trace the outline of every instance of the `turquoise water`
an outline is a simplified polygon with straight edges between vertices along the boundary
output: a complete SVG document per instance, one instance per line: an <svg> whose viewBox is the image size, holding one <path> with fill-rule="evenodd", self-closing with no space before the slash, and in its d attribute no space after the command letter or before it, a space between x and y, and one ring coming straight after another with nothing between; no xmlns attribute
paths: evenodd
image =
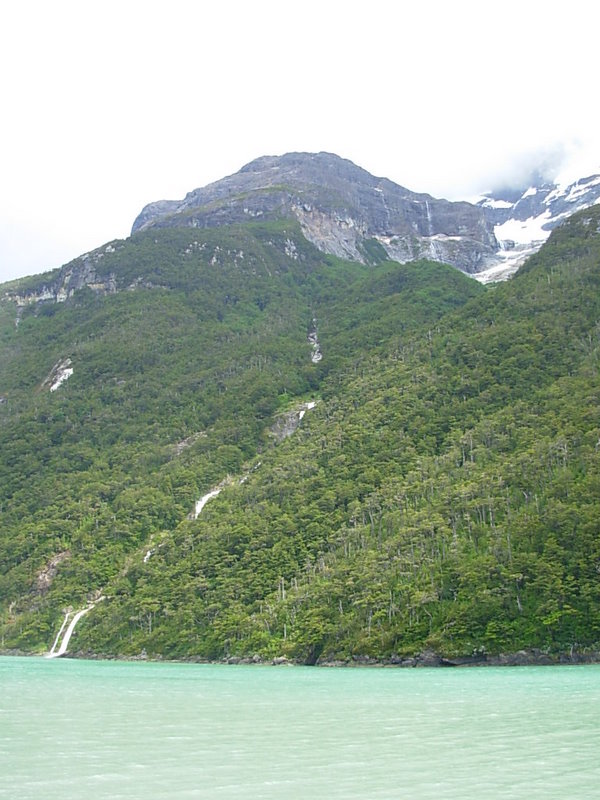
<svg viewBox="0 0 600 800"><path fill-rule="evenodd" d="M600 796L600 666L460 669L342 669L103 662L9 658L0 658L0 797L15 800L117 800L266 798L397 798L449 800L456 798L531 798L585 800Z"/></svg>

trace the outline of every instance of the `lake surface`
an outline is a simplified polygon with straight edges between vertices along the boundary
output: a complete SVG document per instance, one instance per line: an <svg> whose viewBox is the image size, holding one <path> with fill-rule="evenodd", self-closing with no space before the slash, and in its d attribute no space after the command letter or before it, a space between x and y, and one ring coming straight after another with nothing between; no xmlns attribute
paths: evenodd
<svg viewBox="0 0 600 800"><path fill-rule="evenodd" d="M142 800L307 798L314 800L337 798L397 798L449 800L471 798L533 798L582 800L600 796L600 666L445 669L346 669L107 662L0 657L0 797L15 800Z"/></svg>

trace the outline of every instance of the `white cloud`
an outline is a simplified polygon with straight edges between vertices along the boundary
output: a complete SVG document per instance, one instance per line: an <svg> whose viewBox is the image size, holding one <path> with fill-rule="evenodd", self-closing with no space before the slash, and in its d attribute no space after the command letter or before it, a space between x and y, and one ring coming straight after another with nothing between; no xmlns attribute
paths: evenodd
<svg viewBox="0 0 600 800"><path fill-rule="evenodd" d="M600 167L600 127L595 102L597 12L584 0L564 4L537 1L485 4L471 0L411 4L374 0L369 3L306 0L298 2L224 0L216 5L190 1L85 3L60 0L50 2L9 3L0 34L0 68L7 79L3 88L3 126L0 130L0 218L14 241L9 251L0 239L0 280L55 266L110 239L127 236L134 217L145 203L165 197L178 199L191 189L231 173L256 156L296 150L329 150L415 190L454 197L484 189L510 171L522 170L535 156L564 150L568 160L582 152Z"/></svg>

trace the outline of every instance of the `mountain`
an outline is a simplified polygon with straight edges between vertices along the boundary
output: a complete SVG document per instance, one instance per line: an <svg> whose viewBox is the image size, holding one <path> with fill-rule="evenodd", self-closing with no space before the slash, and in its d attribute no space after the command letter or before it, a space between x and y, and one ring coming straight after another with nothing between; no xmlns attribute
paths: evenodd
<svg viewBox="0 0 600 800"><path fill-rule="evenodd" d="M421 257L450 264L484 282L506 279L547 239L551 230L573 213L600 201L600 175L593 175L566 185L548 183L540 176L529 186L522 189L502 189L475 199L475 203L451 202L412 192L386 179L375 177L351 162L329 153L290 153L280 157L262 157L248 164L237 173L210 185L190 192L182 201L161 201L147 205L134 222L133 232L157 226L178 226L209 227L256 218L273 219L293 217L300 222L305 237L324 252L364 263L370 259L374 245L380 245L388 258L404 263Z"/></svg>
<svg viewBox="0 0 600 800"><path fill-rule="evenodd" d="M0 644L3 651L44 652L61 643L79 611L67 652L103 656L349 663L495 663L596 658L600 643L599 418L600 206L571 215L509 281L487 287L443 263L389 261L377 236L353 239L361 259L348 260L324 251L308 239L287 190L265 191L261 160L248 171L245 205L236 192L228 207L225 187L212 189L214 199L166 214L149 211L128 240L108 243L52 273L12 282L0 292ZM300 165L311 207L325 212L326 180L311 188ZM348 182L343 161L330 194L340 199ZM468 213L482 220L487 211L472 205ZM329 215L349 210L346 198ZM272 213L264 205L272 194L277 199ZM368 205L356 199L353 215Z"/></svg>
<svg viewBox="0 0 600 800"><path fill-rule="evenodd" d="M158 201L145 206L134 222L131 235L156 228L214 228L253 221L297 220L304 237L322 252L367 265L387 258L403 264L423 258L448 263L484 283L507 279L544 243L552 229L569 215L600 201L600 175L589 176L568 185L548 184L541 178L525 189L502 189L469 202L450 202L410 191L386 179L375 177L346 159L327 153L289 153L283 156L258 158L233 175L189 193L182 201ZM113 241L44 276L6 287L20 309L33 302L64 301L85 286L99 293L112 293L126 287L116 274L100 268L123 243Z"/></svg>
<svg viewBox="0 0 600 800"><path fill-rule="evenodd" d="M412 192L384 178L376 178L351 162L329 153L291 153L278 157L263 157L252 162L233 175L191 192L181 201L162 201L146 206L134 222L133 232L166 226L212 227L255 219L294 218L300 223L304 236L323 252L363 263L369 262L373 250L401 263L427 258L448 263L466 272L477 272L497 248L492 226L483 211L469 203L438 200L429 195Z"/></svg>
<svg viewBox="0 0 600 800"><path fill-rule="evenodd" d="M386 179L376 178L349 161L327 153L291 153L280 157L263 157L252 162L236 173L204 188L190 192L183 201L160 201L147 205L134 221L132 232L134 238L142 232L166 228L215 229L257 221L268 222L297 221L304 237L322 253L364 264L376 263L389 258L403 264L425 258L450 264L468 273L475 273L489 263L498 246L493 234L493 223L487 220L485 211L467 202L453 203L409 191ZM106 269L120 260L114 253L123 249L123 243L116 240L83 255L58 270L8 285L5 289L21 310L33 302L63 302L84 287L101 294L114 293L125 288L134 288L141 279L133 270L130 284L124 283L122 270Z"/></svg>

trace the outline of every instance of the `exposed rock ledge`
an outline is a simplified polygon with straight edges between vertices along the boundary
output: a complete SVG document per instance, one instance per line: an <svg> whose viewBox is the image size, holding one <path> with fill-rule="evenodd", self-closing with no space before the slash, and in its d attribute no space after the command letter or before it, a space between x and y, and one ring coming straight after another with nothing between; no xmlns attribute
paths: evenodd
<svg viewBox="0 0 600 800"><path fill-rule="evenodd" d="M86 287L97 293L104 294L112 294L117 292L116 278L112 273L107 276L99 276L91 262L90 257L83 256L82 258L60 269L54 277L43 282L33 288L15 292L8 292L6 296L20 308L39 302L64 302L68 299L77 291Z"/></svg>
<svg viewBox="0 0 600 800"><path fill-rule="evenodd" d="M70 550L65 550L56 554L50 558L42 569L37 572L36 579L36 589L39 594L43 594L47 592L51 585L58 571L59 565L70 557Z"/></svg>
<svg viewBox="0 0 600 800"><path fill-rule="evenodd" d="M269 430L269 434L275 439L276 443L279 443L294 433L299 426L307 411L314 409L316 405L316 400L303 403L297 407L277 415L273 425Z"/></svg>

